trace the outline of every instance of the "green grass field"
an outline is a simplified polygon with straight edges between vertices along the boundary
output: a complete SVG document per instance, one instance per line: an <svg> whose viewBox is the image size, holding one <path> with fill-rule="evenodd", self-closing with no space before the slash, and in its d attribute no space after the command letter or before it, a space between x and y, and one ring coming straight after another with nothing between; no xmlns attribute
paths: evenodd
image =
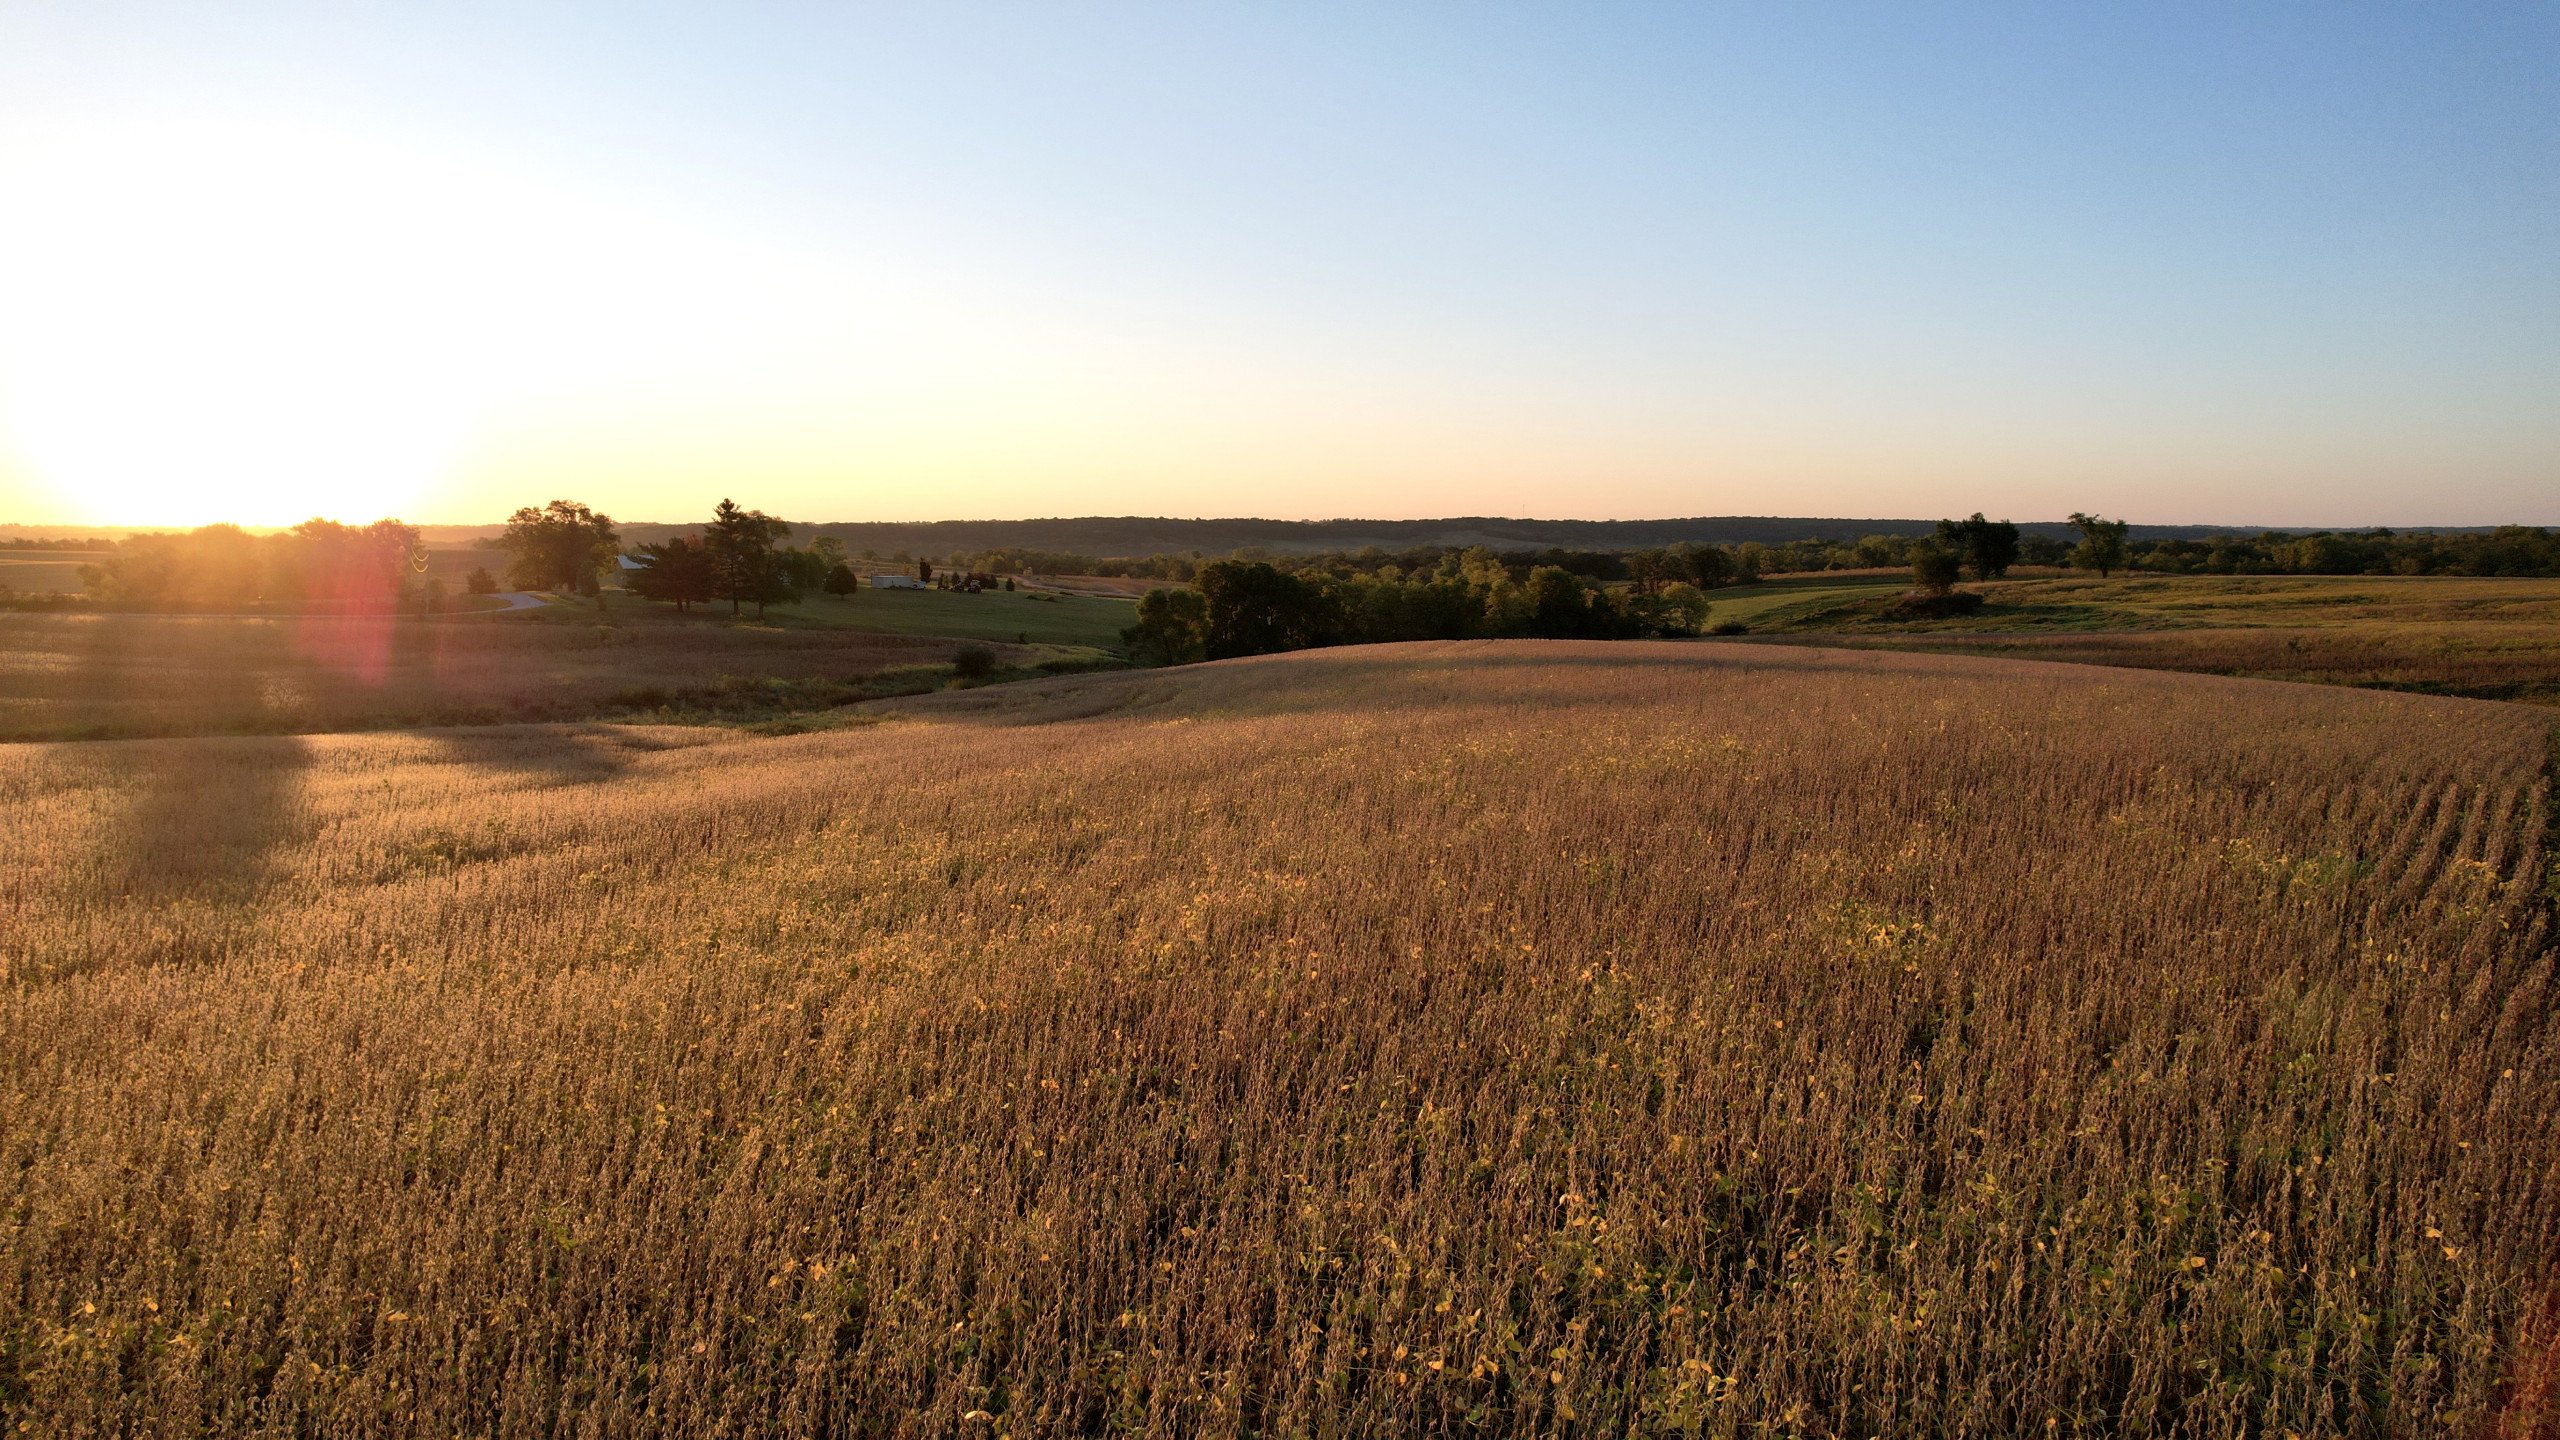
<svg viewBox="0 0 2560 1440"><path fill-rule="evenodd" d="M1843 604L1889 596L1909 587L1908 576L1898 571L1887 574L1793 576L1711 592L1710 623L1739 622L1756 630L1775 625L1788 625L1807 617L1830 612Z"/></svg>

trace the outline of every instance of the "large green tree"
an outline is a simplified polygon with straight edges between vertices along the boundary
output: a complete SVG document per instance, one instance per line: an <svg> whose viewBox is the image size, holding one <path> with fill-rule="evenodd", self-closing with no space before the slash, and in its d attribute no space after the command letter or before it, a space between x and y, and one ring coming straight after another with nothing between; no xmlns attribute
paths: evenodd
<svg viewBox="0 0 2560 1440"><path fill-rule="evenodd" d="M1145 663L1168 665L1202 659L1206 606L1200 591L1157 587L1147 592L1136 605L1136 623L1121 632L1136 657Z"/></svg>
<svg viewBox="0 0 2560 1440"><path fill-rule="evenodd" d="M1932 540L1924 539L1914 542L1907 550L1915 582L1924 591L1932 595L1944 595L1951 591L1961 574L1962 558L1956 550Z"/></svg>
<svg viewBox="0 0 2560 1440"><path fill-rule="evenodd" d="M1230 560L1202 565L1196 583L1204 604L1203 645L1208 659L1289 651L1329 643L1325 595L1299 576L1286 573L1267 563Z"/></svg>
<svg viewBox="0 0 2560 1440"><path fill-rule="evenodd" d="M2068 521L2081 537L2080 543L2071 551L2070 562L2076 567L2097 570L2103 579L2126 563L2128 522L2117 520L2110 521L2088 513L2074 512Z"/></svg>
<svg viewBox="0 0 2560 1440"><path fill-rule="evenodd" d="M556 499L541 507L523 507L512 515L498 544L514 554L508 577L519 589L564 591L584 595L595 595L601 570L619 553L619 537L611 518L577 502Z"/></svg>
<svg viewBox="0 0 2560 1440"><path fill-rule="evenodd" d="M678 537L663 543L641 545L637 554L643 568L633 573L628 584L633 591L650 600L672 602L681 613L693 603L711 601L720 595L717 576L708 547L699 541Z"/></svg>
<svg viewBox="0 0 2560 1440"><path fill-rule="evenodd" d="M1956 554L1964 567L1979 580L1999 579L2017 561L2021 542L2019 528L2007 520L1995 522L1987 520L1982 512L1978 511L1963 521L1939 520L1936 526L1936 538L1939 544Z"/></svg>

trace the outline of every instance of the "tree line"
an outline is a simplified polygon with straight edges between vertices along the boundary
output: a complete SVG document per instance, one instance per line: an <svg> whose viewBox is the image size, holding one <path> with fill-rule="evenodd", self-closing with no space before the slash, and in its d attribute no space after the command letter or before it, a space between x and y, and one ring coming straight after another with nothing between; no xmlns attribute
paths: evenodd
<svg viewBox="0 0 2560 1440"><path fill-rule="evenodd" d="M1391 565L1368 573L1333 574L1319 569L1284 570L1266 561L1222 560L1200 565L1190 589L1157 588L1145 594L1123 638L1141 660L1165 664L1349 644L1407 640L1522 637L1611 639L1699 634L1710 609L1705 592L1683 579L1647 588L1608 589L1552 564L1517 572L1500 556L1481 548L1446 556L1432 568L1410 572Z"/></svg>
<svg viewBox="0 0 2560 1440"><path fill-rule="evenodd" d="M158 609L232 609L282 605L362 609L387 609L434 602L441 587L425 575L425 554L416 528L391 519L358 527L316 518L276 534L252 535L237 525L215 524L184 532L135 535L118 542L110 557L80 567L82 582L92 598L111 605Z"/></svg>
<svg viewBox="0 0 2560 1440"><path fill-rule="evenodd" d="M2009 521L1941 520L1927 535L1873 534L1846 541L1815 539L1724 544L1685 541L1662 547L1613 550L1504 550L1497 552L1516 572L1551 564L1590 581L1646 583L1650 575L1673 575L1707 587L1751 583L1769 574L1912 568L1940 552L1953 552L1958 568L1971 574L1986 555L1996 576L2016 566L2177 574L2560 576L2560 534L2542 527L2508 526L2485 532L2319 531L2133 540L2128 523L2075 513L2069 522L2076 539L2026 533ZM1214 557L1197 552L1113 557L1011 547L955 555L954 562L997 573L1083 574L1188 582L1214 560L1259 561L1294 573L1373 574L1390 567L1411 573L1469 551L1445 544L1392 549L1373 547L1288 554L1249 548Z"/></svg>
<svg viewBox="0 0 2560 1440"><path fill-rule="evenodd" d="M1943 595L1963 576L1992 580L2021 565L2162 574L2560 576L2560 535L2544 527L2508 526L2481 532L2316 531L2134 540L2126 522L2074 513L2075 544L1976 513L1963 520L1940 520L1929 534L1726 544L1684 541L1656 548L1500 550L1433 545L1281 555L1249 548L1212 559L1197 552L1118 558L1011 546L948 557L950 565L977 577L1027 573L1117 575L1202 584L1214 571L1232 586L1237 567L1261 567L1255 583L1282 599L1257 605L1289 619L1255 632L1286 637L1418 638L1491 634L1680 633L1688 597L1661 604L1676 587L1703 594L1775 573L1908 567L1921 591ZM442 582L428 576L417 529L392 519L358 527L319 519L264 537L232 525L128 536L80 573L92 598L117 606L206 609L302 605L441 608ZM793 548L790 523L724 499L697 533L635 547L623 580L636 594L683 608L726 601L733 614L822 592L849 597L861 585L841 539L826 534ZM512 554L507 576L517 588L596 596L624 550L612 518L574 501L518 509L498 544ZM1203 620L1190 631L1160 604L1139 627L1155 651L1250 643ZM1311 599L1260 578L1262 571L1293 580ZM936 574L928 558L912 562L924 580ZM1577 583L1573 599L1548 570ZM484 573L472 588L497 588Z"/></svg>
<svg viewBox="0 0 2560 1440"><path fill-rule="evenodd" d="M1603 555L1497 553L1489 549L1422 548L1393 557L1370 553L1312 557L1287 569L1267 559L1232 558L1198 564L1190 589L1157 588L1145 594L1124 639L1138 659L1167 664L1349 644L1428 639L1513 638L1609 639L1690 636L1706 630L1713 589L1758 579L1765 547L1678 543L1660 548ZM1889 538L1924 593L1944 598L1960 578L1998 579L2019 562L2028 540L2015 524L1976 513L1962 520L1940 520L1928 536ZM2110 570L2122 564L2126 523L2075 513L2081 544L2065 553L2077 563ZM1542 559L1580 561L1585 571L1538 561Z"/></svg>
<svg viewBox="0 0 2560 1440"><path fill-rule="evenodd" d="M2482 533L2395 532L2385 529L2297 534L2270 531L2254 537L2224 536L2202 540L2166 539L2132 541L2126 547L2126 569L2169 574L2250 574L2456 576L2527 578L2560 576L2560 533L2543 527L2503 526Z"/></svg>
<svg viewBox="0 0 2560 1440"><path fill-rule="evenodd" d="M811 590L850 596L860 585L839 539L821 536L802 549L781 544L791 531L789 523L723 498L697 535L638 546L625 584L637 595L687 611L694 605L728 601L733 615L754 604L760 618L770 604L794 602ZM556 499L543 507L523 507L513 514L499 544L515 555L508 574L520 588L596 595L607 568L619 568L620 538L611 518L577 502Z"/></svg>

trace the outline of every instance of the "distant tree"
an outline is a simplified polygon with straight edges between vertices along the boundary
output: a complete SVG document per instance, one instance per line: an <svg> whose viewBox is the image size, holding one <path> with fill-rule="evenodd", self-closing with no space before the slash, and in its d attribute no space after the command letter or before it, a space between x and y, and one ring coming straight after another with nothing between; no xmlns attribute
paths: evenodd
<svg viewBox="0 0 2560 1440"><path fill-rule="evenodd" d="M2061 540L2041 535L2022 536L2020 544L2020 563L2055 567L2068 563L2070 547Z"/></svg>
<svg viewBox="0 0 2560 1440"><path fill-rule="evenodd" d="M756 603L761 618L767 604L793 597L794 592L776 559L776 542L790 532L789 524L756 510L744 510L725 497L716 508L712 523L704 531L704 543L709 554L719 597L730 599L734 616L745 603Z"/></svg>
<svg viewBox="0 0 2560 1440"><path fill-rule="evenodd" d="M1935 526L1937 544L1957 554L1963 566L1979 580L1998 579L2017 561L2021 540L2017 526L2009 521L1990 522L1978 511L1964 521L1939 520Z"/></svg>
<svg viewBox="0 0 2560 1440"><path fill-rule="evenodd" d="M758 606L758 616L762 619L767 605L797 603L806 592L823 586L828 567L823 557L804 549L775 547L770 550L753 598ZM789 527L778 521L772 522L775 534L787 533Z"/></svg>
<svg viewBox="0 0 2560 1440"><path fill-rule="evenodd" d="M983 646L969 645L963 647L954 654L953 665L955 675L964 680L979 680L991 675L997 667L997 656Z"/></svg>
<svg viewBox="0 0 2560 1440"><path fill-rule="evenodd" d="M859 578L848 565L839 561L830 568L824 578L823 587L826 593L843 598L850 598L859 590Z"/></svg>
<svg viewBox="0 0 2560 1440"><path fill-rule="evenodd" d="M1686 567L1664 550L1636 550L1626 554L1623 563L1637 595L1650 597L1674 579L1686 579Z"/></svg>
<svg viewBox="0 0 2560 1440"><path fill-rule="evenodd" d="M830 568L846 564L849 558L845 544L839 537L822 535L812 539L807 547L808 552L818 557L825 567Z"/></svg>
<svg viewBox="0 0 2560 1440"><path fill-rule="evenodd" d="M1684 580L1667 585L1659 594L1632 608L1630 617L1638 629L1647 634L1671 636L1697 634L1703 632L1712 606L1705 592Z"/></svg>
<svg viewBox="0 0 2560 1440"><path fill-rule="evenodd" d="M1149 590L1136 605L1136 623L1121 632L1132 653L1143 662L1164 665L1185 663L1203 658L1206 607L1202 594L1195 590L1160 588Z"/></svg>
<svg viewBox="0 0 2560 1440"><path fill-rule="evenodd" d="M920 558L915 562L918 581L930 584L934 578L934 568L930 560Z"/></svg>
<svg viewBox="0 0 2560 1440"><path fill-rule="evenodd" d="M711 601L720 596L719 577L706 543L679 537L666 542L639 546L638 558L642 567L630 575L629 588L646 599L673 603L680 612L687 611L692 603Z"/></svg>
<svg viewBox="0 0 2560 1440"><path fill-rule="evenodd" d="M377 609L415 603L427 559L415 528L390 519L358 527L316 518L279 533L253 537L236 525L213 525L182 533L151 533L125 537L103 559L80 567L82 582L94 599L119 607L149 609L176 606L229 609L255 605Z"/></svg>
<svg viewBox="0 0 2560 1440"><path fill-rule="evenodd" d="M573 501L555 500L542 508L524 507L512 514L498 545L515 553L508 574L519 589L564 591L581 594L597 593L599 572L619 552L619 538L610 518Z"/></svg>
<svg viewBox="0 0 2560 1440"><path fill-rule="evenodd" d="M1593 604L1593 595L1581 579L1559 566L1540 566L1531 571L1523 586L1526 603L1526 634L1546 638L1585 638L1605 632L1605 627Z"/></svg>
<svg viewBox="0 0 2560 1440"><path fill-rule="evenodd" d="M475 595L488 595L497 593L499 586L498 579L484 566L473 568L466 580L466 588L469 593Z"/></svg>
<svg viewBox="0 0 2560 1440"><path fill-rule="evenodd" d="M1896 537L1881 535L1869 535L1859 538L1850 549L1852 563L1855 568L1888 568L1903 562L1907 544Z"/></svg>
<svg viewBox="0 0 2560 1440"><path fill-rule="evenodd" d="M1008 593L1016 591L1017 587L1014 577L1008 576L1003 579L1003 589Z"/></svg>
<svg viewBox="0 0 2560 1440"><path fill-rule="evenodd" d="M1957 552L1932 540L1925 539L1913 542L1908 552L1914 578L1919 588L1933 595L1943 595L1952 590L1962 571L1962 561Z"/></svg>
<svg viewBox="0 0 2560 1440"><path fill-rule="evenodd" d="M389 603L413 591L415 579L424 572L426 559L416 528L388 519L357 527L316 517L258 542L265 569L264 590L267 602L371 606Z"/></svg>
<svg viewBox="0 0 2560 1440"><path fill-rule="evenodd" d="M2091 514L2075 512L2069 518L2069 523L2081 536L2080 543L2071 551L2070 562L2074 567L2096 569L2104 579L2115 569L2126 565L2128 522L2120 520L2109 521Z"/></svg>
<svg viewBox="0 0 2560 1440"><path fill-rule="evenodd" d="M1685 564L1687 571L1686 579L1701 589L1712 589L1726 584L1735 577L1735 559L1723 547L1714 545L1693 545L1683 542L1671 548L1670 553L1676 556Z"/></svg>

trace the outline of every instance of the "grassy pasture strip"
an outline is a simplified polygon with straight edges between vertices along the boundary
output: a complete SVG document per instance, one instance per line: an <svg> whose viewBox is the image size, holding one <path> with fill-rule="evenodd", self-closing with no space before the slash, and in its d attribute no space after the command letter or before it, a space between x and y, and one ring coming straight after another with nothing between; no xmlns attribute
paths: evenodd
<svg viewBox="0 0 2560 1440"><path fill-rule="evenodd" d="M0 1409L43 1433L549 1434L569 1409L607 1433L2049 1434L2534 1433L2518 1387L2560 1254L2560 1036L2543 899L2547 726L2507 706L1931 656L1763 647L1511 643L1368 647L890 701L868 729L788 738L614 726L17 747L0 752L0 825L35 842L0 879L0 1174Z"/></svg>
<svg viewBox="0 0 2560 1440"><path fill-rule="evenodd" d="M1738 622L1757 628L1788 624L1805 616L1822 614L1842 604L1894 594L1909 587L1908 576L1860 576L1852 578L1823 576L1794 578L1710 591L1709 623Z"/></svg>
<svg viewBox="0 0 2560 1440"><path fill-rule="evenodd" d="M2447 577L2120 576L2105 580L2085 576L1966 584L1986 597L1986 607L1970 615L1925 621L1888 618L1881 613L1882 594L1845 597L1827 609L1790 616L1795 628L1827 632L1986 633L2273 627L2302 629L2350 622L2417 625L2492 624L2560 635L2560 580Z"/></svg>

